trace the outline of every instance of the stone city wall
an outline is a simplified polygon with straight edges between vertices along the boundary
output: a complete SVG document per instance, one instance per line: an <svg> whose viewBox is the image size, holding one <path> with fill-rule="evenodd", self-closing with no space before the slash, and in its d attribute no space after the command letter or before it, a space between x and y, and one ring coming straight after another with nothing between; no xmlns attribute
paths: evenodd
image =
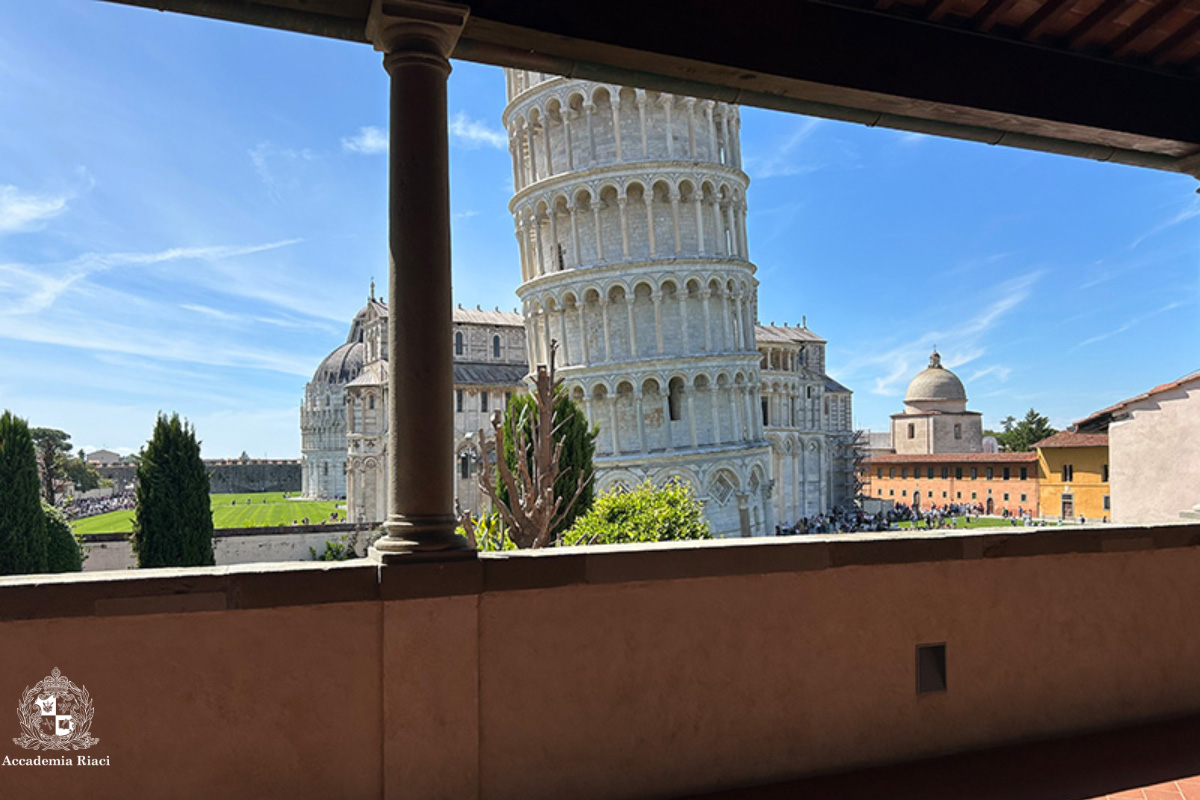
<svg viewBox="0 0 1200 800"><path fill-rule="evenodd" d="M357 526L349 524L329 524L230 529L214 531L214 552L217 566L261 562L310 561L314 558L308 548L314 548L319 554L324 552L326 542L342 543L342 536L362 556L368 543L369 531L356 531ZM83 541L88 556L84 563L84 572L135 569L137 562L126 534L84 534Z"/></svg>
<svg viewBox="0 0 1200 800"><path fill-rule="evenodd" d="M205 465L211 477L211 493L299 492L301 488L301 469L299 460L277 460L254 459L246 461L230 460L205 460ZM132 486L136 477L136 466L132 464L113 463L96 465L98 472L103 479L112 480L118 489Z"/></svg>

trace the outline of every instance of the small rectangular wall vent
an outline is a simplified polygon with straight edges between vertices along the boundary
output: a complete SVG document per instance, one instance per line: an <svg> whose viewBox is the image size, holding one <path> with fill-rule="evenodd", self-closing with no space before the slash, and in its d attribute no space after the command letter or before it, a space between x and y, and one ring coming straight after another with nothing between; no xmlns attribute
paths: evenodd
<svg viewBox="0 0 1200 800"><path fill-rule="evenodd" d="M916 651L917 673L917 693L920 694L946 691L947 687L946 658L946 644L942 643L917 645Z"/></svg>

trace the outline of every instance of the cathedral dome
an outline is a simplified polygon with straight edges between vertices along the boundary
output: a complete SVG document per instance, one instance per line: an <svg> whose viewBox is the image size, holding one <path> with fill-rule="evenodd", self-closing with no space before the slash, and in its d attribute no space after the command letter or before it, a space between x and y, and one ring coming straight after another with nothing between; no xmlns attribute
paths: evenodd
<svg viewBox="0 0 1200 800"><path fill-rule="evenodd" d="M905 399L905 403L940 401L966 401L967 397L963 383L952 371L942 367L940 355L935 350L931 356L929 366L913 378L908 387Z"/></svg>
<svg viewBox="0 0 1200 800"><path fill-rule="evenodd" d="M340 346L327 356L320 364L313 376L313 383L345 384L357 377L360 373L364 364L365 344L360 340L348 342Z"/></svg>

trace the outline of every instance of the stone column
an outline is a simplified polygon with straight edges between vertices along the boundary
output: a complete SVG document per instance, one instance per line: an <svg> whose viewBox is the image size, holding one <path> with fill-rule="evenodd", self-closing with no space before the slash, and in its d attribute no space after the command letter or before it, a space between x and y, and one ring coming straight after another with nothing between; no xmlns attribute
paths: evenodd
<svg viewBox="0 0 1200 800"><path fill-rule="evenodd" d="M582 264L577 220L577 214L578 208L573 200L567 207L569 215L572 247L572 268L579 268Z"/></svg>
<svg viewBox="0 0 1200 800"><path fill-rule="evenodd" d="M627 213L627 197L623 194L617 198L619 210L620 223L622 238L622 250L624 259L628 259L630 255Z"/></svg>
<svg viewBox="0 0 1200 800"><path fill-rule="evenodd" d="M565 137L565 150L567 171L570 172L574 171L573 143L571 132L570 122L575 113L572 108L570 108L560 111L562 117Z"/></svg>
<svg viewBox="0 0 1200 800"><path fill-rule="evenodd" d="M651 298L654 307L656 346L658 355L662 355L664 350L661 301L663 296L660 289L657 289L652 292Z"/></svg>
<svg viewBox="0 0 1200 800"><path fill-rule="evenodd" d="M390 375L388 516L383 525L384 536L373 545L376 555L385 560L416 553L473 552L465 539L454 534L454 473L444 466L453 463L453 363L444 338L452 326L452 301L446 81L450 71L449 57L470 10L457 4L411 0L383 11L381 0L374 0L368 22L368 36L384 54L383 64L390 77L389 188L389 303L392 313L389 346Z"/></svg>
<svg viewBox="0 0 1200 800"><path fill-rule="evenodd" d="M679 212L680 194L676 191L672 189L669 199L671 207L673 223L674 243L674 253L677 257L681 252L681 234Z"/></svg>
<svg viewBox="0 0 1200 800"><path fill-rule="evenodd" d="M615 143L616 161L618 164L624 160L623 153L620 113L621 100L619 88L615 87L610 87L610 105L612 113Z"/></svg>
<svg viewBox="0 0 1200 800"><path fill-rule="evenodd" d="M698 240L697 241L697 254L702 256L705 255L704 229L703 222L703 197L700 188L696 187L693 191L695 206L696 223Z"/></svg>
<svg viewBox="0 0 1200 800"><path fill-rule="evenodd" d="M598 197L591 200L592 207L595 233L596 249L596 259L597 263L601 263L605 260L603 242L603 230L600 213L604 205Z"/></svg>
<svg viewBox="0 0 1200 800"><path fill-rule="evenodd" d="M672 126L672 108L674 101L674 97L669 94L663 93L661 97L665 112L666 130L667 156L668 160L673 160L674 156L674 152Z"/></svg>
<svg viewBox="0 0 1200 800"><path fill-rule="evenodd" d="M636 92L636 101L639 113L639 119L641 142L642 156L644 160L649 158L645 108L647 100L646 91L639 88Z"/></svg>
<svg viewBox="0 0 1200 800"><path fill-rule="evenodd" d="M520 153L520 141L517 133L517 129L515 123L510 125L509 134L509 145L513 160L514 188L518 191L523 187L523 183L521 179Z"/></svg>
<svg viewBox="0 0 1200 800"><path fill-rule="evenodd" d="M649 256L654 259L657 255L656 235L653 208L654 192L653 187L649 187L643 194L643 199L646 213L649 249Z"/></svg>
<svg viewBox="0 0 1200 800"><path fill-rule="evenodd" d="M588 140L589 163L594 165L596 161L595 132L593 122L593 114L595 107L590 99L583 105L586 116Z"/></svg>

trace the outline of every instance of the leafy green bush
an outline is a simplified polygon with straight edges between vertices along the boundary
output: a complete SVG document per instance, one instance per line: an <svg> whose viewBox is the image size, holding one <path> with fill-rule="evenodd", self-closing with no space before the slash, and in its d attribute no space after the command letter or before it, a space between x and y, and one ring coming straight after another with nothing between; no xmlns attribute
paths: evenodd
<svg viewBox="0 0 1200 800"><path fill-rule="evenodd" d="M82 571L84 556L80 538L72 532L69 522L61 512L43 501L42 505L47 539L47 571L54 573Z"/></svg>
<svg viewBox="0 0 1200 800"><path fill-rule="evenodd" d="M517 545L506 535L502 518L499 512L493 511L484 513L480 518L474 520L474 526L475 548L480 551L493 551L514 550L518 549ZM469 539L466 531L461 524L456 530L457 534Z"/></svg>
<svg viewBox="0 0 1200 800"><path fill-rule="evenodd" d="M701 505L694 497L691 484L674 479L660 488L647 481L631 491L615 491L602 494L596 499L591 510L577 520L574 526L560 538L560 545L617 544L680 540L712 539Z"/></svg>
<svg viewBox="0 0 1200 800"><path fill-rule="evenodd" d="M47 554L45 522L41 509L39 476L33 440L27 422L6 411L0 417L0 575L40 573L45 571Z"/></svg>
<svg viewBox="0 0 1200 800"><path fill-rule="evenodd" d="M193 429L176 414L169 417L159 414L152 437L143 450L137 472L136 509L132 540L139 568L214 565L213 522L209 496L210 480L200 456L200 446Z"/></svg>

